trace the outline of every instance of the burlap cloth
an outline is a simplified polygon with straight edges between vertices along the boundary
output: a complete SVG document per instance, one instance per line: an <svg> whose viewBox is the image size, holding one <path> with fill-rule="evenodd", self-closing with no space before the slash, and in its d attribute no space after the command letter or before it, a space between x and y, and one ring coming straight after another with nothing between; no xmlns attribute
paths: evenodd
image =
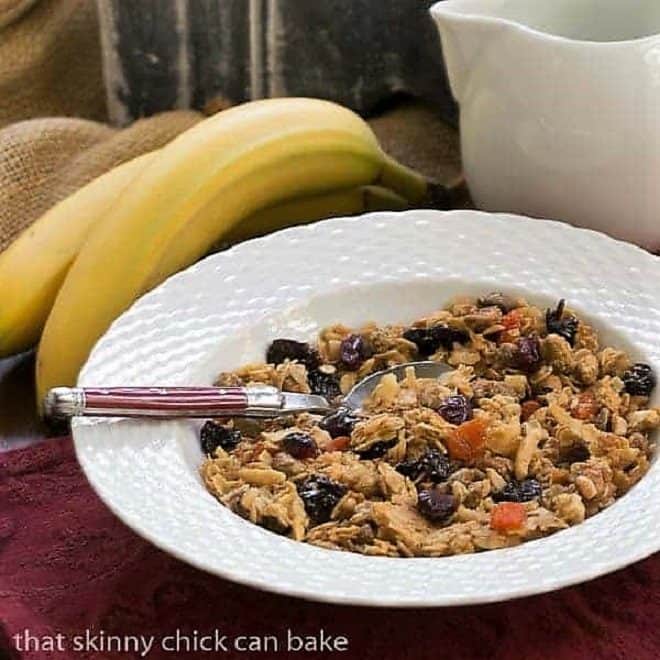
<svg viewBox="0 0 660 660"><path fill-rule="evenodd" d="M126 129L118 130L101 123L71 118L53 118L35 119L17 123L0 130L0 251L7 247L14 238L51 206L84 184L120 163L164 145L181 132L201 119L203 115L190 111L173 111L138 121Z"/></svg>
<svg viewBox="0 0 660 660"><path fill-rule="evenodd" d="M0 0L0 127L19 120L40 116L74 116L102 120L106 119L106 101L102 77L100 40L94 0Z"/></svg>

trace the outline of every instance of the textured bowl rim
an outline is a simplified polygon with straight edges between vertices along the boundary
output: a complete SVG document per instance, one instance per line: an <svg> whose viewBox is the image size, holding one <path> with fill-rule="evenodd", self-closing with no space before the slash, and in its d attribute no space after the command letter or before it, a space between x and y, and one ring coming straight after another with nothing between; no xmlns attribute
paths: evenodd
<svg viewBox="0 0 660 660"><path fill-rule="evenodd" d="M119 505L114 495L99 478L100 472L89 442L91 438L112 428L114 420L90 420L76 419L72 426L77 457L91 485L107 506L134 531L164 551L200 569L244 585L277 593L319 601L366 606L407 607L435 607L493 602L543 593L585 581L616 570L647 557L660 549L660 529L649 530L644 542L634 549L594 564L591 568L553 577L541 585L525 583L517 587L504 586L497 590L472 594L452 593L418 596L372 594L358 595L342 592L322 592L316 587L292 583L276 584L266 578L208 564L183 551L170 539L145 529L143 522ZM170 278L163 284L139 300L115 322L96 347L81 374L80 383L93 382L95 373L104 361L103 348L111 344L120 331L130 328L136 318L148 310L156 298L162 299L174 283L194 282L196 270L205 264L221 265L229 253L235 259L255 249L266 250L294 239L331 233L336 230L350 233L356 226L358 231L369 222L404 222L451 221L461 216L483 224L492 220L511 225L512 235L518 230L523 234L535 227L549 229L551 234L561 235L564 243L594 243L599 247L625 254L637 273L645 269L656 276L660 273L660 259L639 248L591 230L579 229L556 221L532 219L510 214L492 214L469 210L440 211L412 210L401 212L373 213L363 216L333 219L309 225L290 228L240 244L223 253L212 255L196 265ZM510 549L441 558L402 558L360 557L360 561L405 563L440 562L445 566L505 552L510 556L568 533L594 521L621 504L624 500L619 500L604 512L577 526L543 539L532 541ZM283 539L287 543L310 548L322 558L328 554L344 554ZM660 304L655 300L655 311L660 319ZM654 352L654 366L658 364L658 354ZM660 466L654 460L656 476ZM623 268L622 264L616 263L612 268ZM660 489L655 488L656 497Z"/></svg>

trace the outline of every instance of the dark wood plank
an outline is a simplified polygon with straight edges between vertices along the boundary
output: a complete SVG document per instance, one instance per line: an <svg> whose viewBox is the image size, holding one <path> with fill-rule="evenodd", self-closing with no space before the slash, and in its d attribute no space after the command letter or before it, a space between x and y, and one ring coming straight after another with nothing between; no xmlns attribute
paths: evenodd
<svg viewBox="0 0 660 660"><path fill-rule="evenodd" d="M137 2L133 0L98 0L103 50L106 55L104 65L109 108L109 112L116 123L125 124L134 118L146 116L168 109L190 107L191 95L188 16L185 4L178 0L149 0Z"/></svg>
<svg viewBox="0 0 660 660"><path fill-rule="evenodd" d="M203 107L217 98L233 104L252 99L274 96L297 95L330 98L368 115L394 95L407 94L431 101L446 119L455 119L455 108L447 85L438 34L427 10L434 0L275 0L176 0L98 0L110 115L116 123L127 123L130 119L177 107Z"/></svg>
<svg viewBox="0 0 660 660"><path fill-rule="evenodd" d="M215 97L229 104L236 104L250 97L250 42L248 2L244 0L197 0L188 8L188 20L190 35L190 47L192 62L192 105L197 108L202 108Z"/></svg>
<svg viewBox="0 0 660 660"><path fill-rule="evenodd" d="M443 114L451 112L452 103L447 89L438 33L428 13L428 8L433 2L414 0L326 0L317 3L305 0L277 0L268 3L265 21L267 33L264 68L267 72L266 96L303 95L326 97L343 102L367 114L394 94L406 93L425 98L434 103Z"/></svg>

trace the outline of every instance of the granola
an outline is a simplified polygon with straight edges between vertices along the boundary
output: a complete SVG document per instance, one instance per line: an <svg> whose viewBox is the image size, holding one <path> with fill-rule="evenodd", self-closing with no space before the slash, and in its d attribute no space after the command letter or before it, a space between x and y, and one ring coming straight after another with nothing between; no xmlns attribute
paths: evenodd
<svg viewBox="0 0 660 660"><path fill-rule="evenodd" d="M338 324L323 330L314 346L288 339L275 340L268 349L266 363L252 364L219 376L218 385L267 384L290 391L326 395L338 408L326 417L308 414L263 421L239 419L207 421L202 430L202 445L207 456L200 470L207 489L236 514L273 532L326 548L393 557L440 556L507 547L554 533L601 511L627 492L647 472L654 448L653 433L660 425L660 409L648 406L656 378L647 364L633 364L624 351L600 346L596 331L560 301L558 307L545 311L522 300L496 293L479 298L462 298L410 325L366 326L355 330ZM384 368L421 359L443 362L454 368L437 380L418 378L411 368L399 382L393 374L385 375L359 412L341 408L341 396L364 376Z"/></svg>

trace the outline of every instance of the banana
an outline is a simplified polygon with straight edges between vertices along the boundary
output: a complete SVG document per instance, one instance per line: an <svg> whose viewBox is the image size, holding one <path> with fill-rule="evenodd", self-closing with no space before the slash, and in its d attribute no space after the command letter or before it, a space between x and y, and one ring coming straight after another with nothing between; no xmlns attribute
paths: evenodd
<svg viewBox="0 0 660 660"><path fill-rule="evenodd" d="M118 166L84 186L49 210L19 236L0 256L0 290L3 294L0 309L0 358L29 349L37 343L57 293L70 266L91 229L121 193L146 165L153 155L146 154Z"/></svg>
<svg viewBox="0 0 660 660"><path fill-rule="evenodd" d="M327 218L353 215L372 211L401 210L408 208L408 202L404 198L388 189L377 186L365 186L363 187L334 191L319 195L307 196L264 209L248 217L223 237L223 245L229 245L288 227Z"/></svg>
<svg viewBox="0 0 660 660"><path fill-rule="evenodd" d="M316 99L286 98L257 101L234 107L197 124L160 150L127 188L89 236L64 280L44 329L37 359L37 392L40 402L50 387L74 384L79 370L97 339L105 332L113 320L139 296L205 254L210 247L241 222L259 210L303 196L316 195L343 188L378 185L385 180L413 205L419 204L427 193L426 179L386 157L368 125L354 112L333 103Z"/></svg>

